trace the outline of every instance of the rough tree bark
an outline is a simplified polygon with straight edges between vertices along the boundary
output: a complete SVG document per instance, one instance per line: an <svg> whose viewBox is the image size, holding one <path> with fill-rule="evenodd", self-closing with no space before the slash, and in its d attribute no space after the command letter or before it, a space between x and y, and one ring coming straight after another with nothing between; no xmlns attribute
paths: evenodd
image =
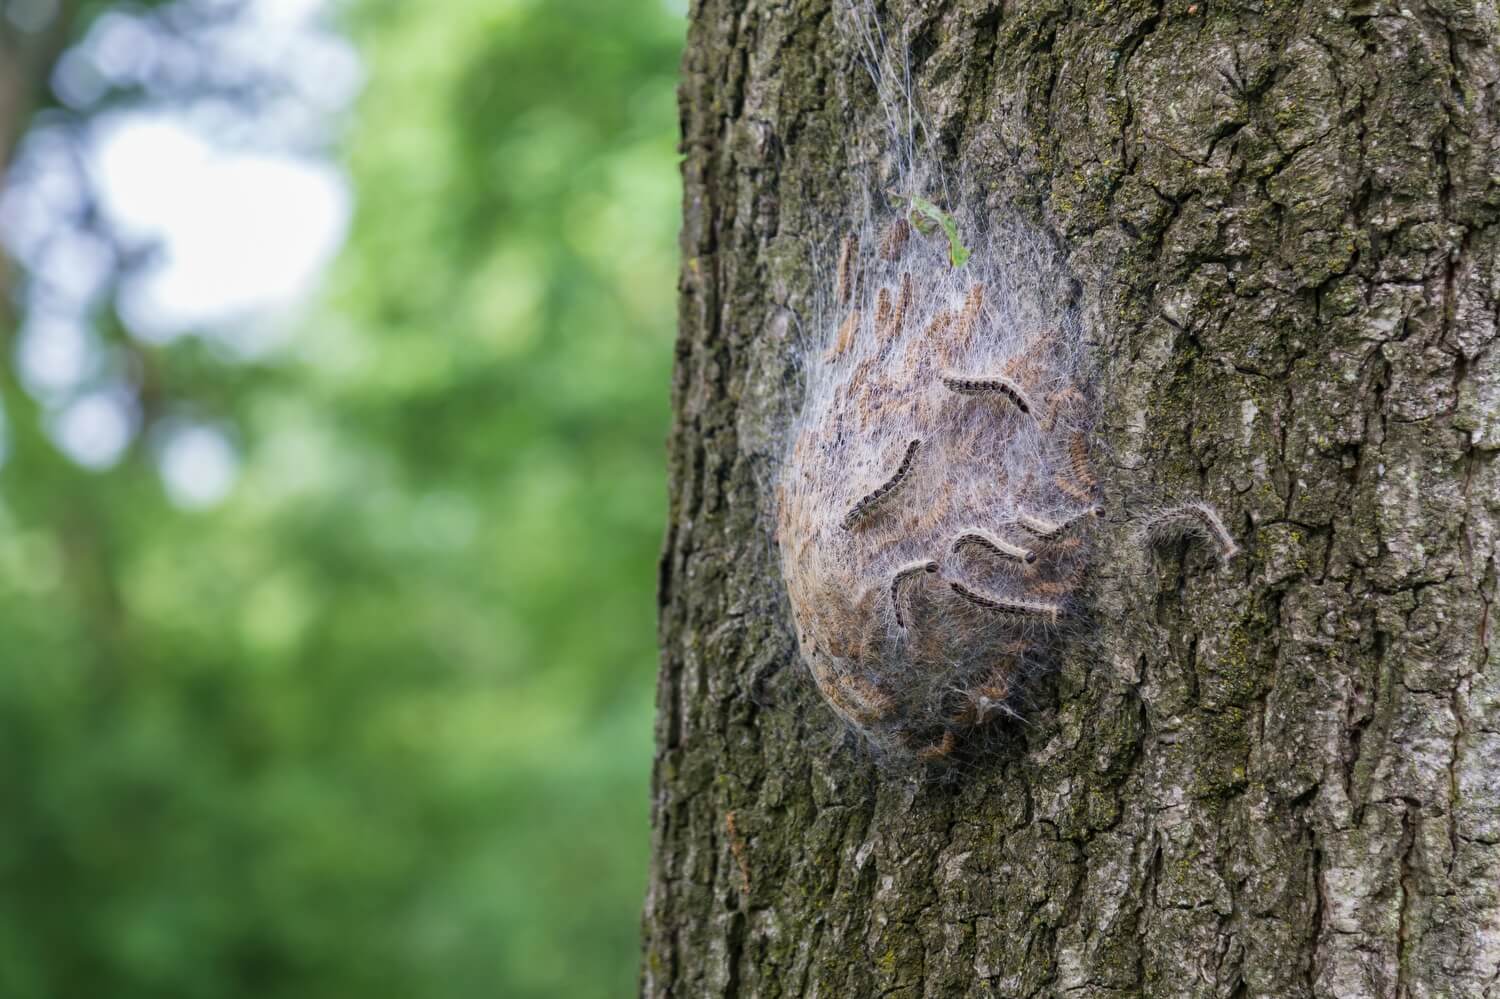
<svg viewBox="0 0 1500 999"><path fill-rule="evenodd" d="M967 164L976 195L1010 203L1060 241L1084 290L1102 374L1110 497L1201 494L1224 510L1246 553L1222 571L1189 549L1166 553L1150 577L1112 574L1111 535L1090 592L1093 626L1036 694L1032 717L956 781L915 784L883 779L843 738L798 661L766 519L765 475L798 401L791 345L812 284L806 249L854 203L848 164L868 159L884 126L872 89L827 0L694 0L681 95L686 191L669 530L661 567L662 641L652 867L646 907L642 991L649 996L1482 996L1500 987L1500 664L1490 649L1500 515L1500 360L1495 349L1500 290L1500 55L1494 2L1422 2L890 0L882 16L912 39L914 83L945 157Z"/></svg>

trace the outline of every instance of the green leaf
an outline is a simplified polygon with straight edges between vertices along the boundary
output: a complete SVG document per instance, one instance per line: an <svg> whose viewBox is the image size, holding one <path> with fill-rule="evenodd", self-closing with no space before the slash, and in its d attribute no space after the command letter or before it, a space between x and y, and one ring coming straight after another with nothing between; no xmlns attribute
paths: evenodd
<svg viewBox="0 0 1500 999"><path fill-rule="evenodd" d="M924 236L934 232L934 226L940 227L948 239L950 252L950 263L956 269L962 267L971 256L971 252L962 242L955 219L933 203L917 195L904 196L912 208L908 219Z"/></svg>

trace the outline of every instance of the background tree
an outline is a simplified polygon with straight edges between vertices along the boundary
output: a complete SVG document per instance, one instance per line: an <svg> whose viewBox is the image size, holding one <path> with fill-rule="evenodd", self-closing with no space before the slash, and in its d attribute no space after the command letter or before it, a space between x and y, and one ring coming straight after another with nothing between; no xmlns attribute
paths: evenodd
<svg viewBox="0 0 1500 999"><path fill-rule="evenodd" d="M1484 996L1500 970L1500 673L1491 650L1500 496L1500 362L1494 350L1500 286L1496 11L1474 3L1081 3L894 0L881 9L892 36L909 40L915 89L945 162L966 165L967 198L1010 207L1064 245L1087 304L1101 377L1107 501L1119 512L1134 496L1202 494L1222 509L1246 552L1224 571L1193 549L1168 550L1149 578L1122 575L1124 530L1101 541L1089 639L1071 647L1026 720L952 782L888 782L847 744L796 659L761 489L798 401L794 341L814 287L806 246L833 234L861 195L853 178L879 154L885 126L873 88L831 4L702 1L694 5L681 94L686 188L669 532L663 557L653 864L645 917L644 993L654 996L899 995Z"/></svg>
<svg viewBox="0 0 1500 999"><path fill-rule="evenodd" d="M62 997L620 996L637 976L639 905L646 859L653 653L651 567L660 545L676 203L673 103L682 17L658 0L450 0L431 6L359 0L338 12L360 55L366 93L354 113L314 114L287 96L289 74L326 101L331 77L231 34L239 17L310 4L192 0L154 5L0 0L0 159L11 149L0 238L15 254L0 301L0 996L15 999ZM134 328L127 304L135 267L149 267L154 249L129 238L90 197L55 199L57 188L89 194L91 137L115 113L183 114L203 106L229 146L267 141L257 110L310 125L294 153L343 161L357 207L345 250L319 300L270 345L248 353L222 330L198 326L164 339ZM110 246L103 289L82 317L88 349L76 384L40 386L28 377L27 351L52 334L36 322L52 285L77 276L81 258L38 248L82 240ZM162 476L164 446L184 420L217 428L233 453L239 484L215 505L180 504ZM129 438L110 463L81 465L57 441L58 412L106 385L133 414ZM11 74L26 69L23 104L12 104ZM224 200L265 198L244 188L220 191Z"/></svg>

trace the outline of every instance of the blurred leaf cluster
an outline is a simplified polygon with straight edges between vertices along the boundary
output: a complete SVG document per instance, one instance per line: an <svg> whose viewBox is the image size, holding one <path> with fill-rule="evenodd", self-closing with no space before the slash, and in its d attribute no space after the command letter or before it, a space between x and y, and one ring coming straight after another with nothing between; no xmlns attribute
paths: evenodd
<svg viewBox="0 0 1500 999"><path fill-rule="evenodd" d="M357 205L349 241L312 314L277 351L246 360L202 337L139 343L109 309L97 318L104 340L129 361L143 422L122 461L103 472L77 467L50 444L40 409L16 376L12 349L0 365L6 439L0 491L0 989L3 997L348 996L617 996L633 991L646 852L654 634L653 568L664 519L663 466L678 201L673 90L683 17L661 0L357 0L343 16L368 78L343 147ZM152 423L184 407L231 430L241 461L239 484L222 505L196 511L174 508L156 470ZM12 334L25 309L0 322Z"/></svg>

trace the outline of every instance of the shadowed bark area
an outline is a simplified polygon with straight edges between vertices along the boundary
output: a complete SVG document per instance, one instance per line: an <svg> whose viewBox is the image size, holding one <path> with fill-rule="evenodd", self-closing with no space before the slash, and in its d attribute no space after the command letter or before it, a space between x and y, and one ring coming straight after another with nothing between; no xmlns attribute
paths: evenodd
<svg viewBox="0 0 1500 999"><path fill-rule="evenodd" d="M644 921L643 993L650 996L1485 996L1500 970L1500 665L1490 651L1500 502L1500 367L1495 348L1500 292L1500 61L1495 7L1477 3L1100 3L892 0L883 16L912 39L914 84L945 160L965 165L967 196L1010 205L1064 246L1080 284L1104 402L1102 475L1112 522L1090 584L1091 625L1033 694L1028 718L948 782L886 780L847 742L798 661L770 535L765 483L799 400L794 338L811 313L809 246L836 232L856 193L851 175L879 155L885 128L872 87L827 0L697 0L681 88L686 190L669 529L662 562L662 642L652 868ZM1194 495L1216 505L1245 552L1223 570L1196 548L1163 549L1149 574L1127 573L1128 516L1150 502Z"/></svg>

